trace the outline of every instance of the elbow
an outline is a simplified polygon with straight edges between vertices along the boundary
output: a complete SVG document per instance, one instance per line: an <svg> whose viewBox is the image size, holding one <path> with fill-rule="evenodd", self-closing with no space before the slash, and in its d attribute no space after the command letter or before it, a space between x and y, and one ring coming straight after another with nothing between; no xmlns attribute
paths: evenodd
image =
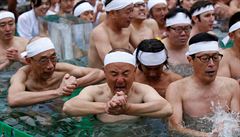
<svg viewBox="0 0 240 137"><path fill-rule="evenodd" d="M65 114L72 116L71 106L70 106L68 102L64 103L62 110Z"/></svg>
<svg viewBox="0 0 240 137"><path fill-rule="evenodd" d="M8 105L11 107L16 107L20 106L20 104L16 97L9 97L8 95Z"/></svg>
<svg viewBox="0 0 240 137"><path fill-rule="evenodd" d="M164 112L163 115L164 118L170 117L173 113L173 109L171 105L168 103L167 103L163 109L162 111Z"/></svg>

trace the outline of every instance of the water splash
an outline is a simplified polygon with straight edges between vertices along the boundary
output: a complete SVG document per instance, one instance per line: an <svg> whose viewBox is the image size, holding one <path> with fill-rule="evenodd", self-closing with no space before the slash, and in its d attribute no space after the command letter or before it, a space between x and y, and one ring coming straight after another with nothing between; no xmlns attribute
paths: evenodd
<svg viewBox="0 0 240 137"><path fill-rule="evenodd" d="M226 112L223 106L218 103L219 104L214 105L213 101L212 104L212 109L214 113L212 117L209 118L209 120L213 122L213 132L217 132L218 133L218 137L239 137L240 135L240 131L239 124L240 122L239 115L238 113L230 112L231 113Z"/></svg>

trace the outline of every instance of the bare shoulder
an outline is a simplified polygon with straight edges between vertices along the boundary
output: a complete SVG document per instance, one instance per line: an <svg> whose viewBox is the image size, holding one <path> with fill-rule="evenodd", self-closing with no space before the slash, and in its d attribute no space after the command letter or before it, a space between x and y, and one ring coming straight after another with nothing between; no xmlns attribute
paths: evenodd
<svg viewBox="0 0 240 137"><path fill-rule="evenodd" d="M232 78L220 76L217 76L215 80L217 80L217 84L218 83L224 86L225 87L227 87L232 88L230 87L234 88L235 87L239 87L239 83L237 82L238 81Z"/></svg>
<svg viewBox="0 0 240 137"><path fill-rule="evenodd" d="M185 77L185 78L177 80L169 84L168 89L167 87L167 92L181 93L185 91L186 89L186 87L188 87L191 81L190 82L190 77Z"/></svg>
<svg viewBox="0 0 240 137"><path fill-rule="evenodd" d="M141 83L137 82L133 82L133 83L132 87L135 92L137 93L148 92L154 91L156 90L152 87L146 84Z"/></svg>
<svg viewBox="0 0 240 137"><path fill-rule="evenodd" d="M83 89L82 92L84 92L93 96L98 96L104 94L107 90L108 92L108 87L106 83L102 83L104 84L94 85L88 86Z"/></svg>
<svg viewBox="0 0 240 137"><path fill-rule="evenodd" d="M166 72L170 78L172 82L183 78L182 76L178 74L171 71L168 71Z"/></svg>
<svg viewBox="0 0 240 137"><path fill-rule="evenodd" d="M148 26L157 25L157 23L154 19L150 18L147 19L146 20L145 18L144 23L148 25Z"/></svg>
<svg viewBox="0 0 240 137"><path fill-rule="evenodd" d="M70 69L72 69L76 67L79 67L74 65L73 65L69 63L62 62L58 62L56 65L55 70L58 71L66 71Z"/></svg>
<svg viewBox="0 0 240 137"><path fill-rule="evenodd" d="M25 51L27 45L29 41L29 40L26 39L21 37L14 36L14 47L16 48L21 52Z"/></svg>
<svg viewBox="0 0 240 137"><path fill-rule="evenodd" d="M17 72L12 76L11 81L12 82L14 81L12 80L21 79L26 79L31 70L31 68L27 65L25 66L24 66L17 70Z"/></svg>
<svg viewBox="0 0 240 137"><path fill-rule="evenodd" d="M106 22L103 22L101 23L92 30L92 35L99 35L100 37L100 33L102 36L102 34L106 34L107 33L107 29L105 23Z"/></svg>

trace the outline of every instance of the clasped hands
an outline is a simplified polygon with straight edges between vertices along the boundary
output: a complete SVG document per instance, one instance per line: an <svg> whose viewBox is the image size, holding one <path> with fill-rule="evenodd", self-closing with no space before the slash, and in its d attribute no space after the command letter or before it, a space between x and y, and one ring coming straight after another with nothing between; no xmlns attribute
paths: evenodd
<svg viewBox="0 0 240 137"><path fill-rule="evenodd" d="M71 95L73 91L77 88L77 81L76 77L72 76L69 74L65 74L62 80L62 82L57 90L56 90L59 96L67 96Z"/></svg>
<svg viewBox="0 0 240 137"><path fill-rule="evenodd" d="M111 100L106 103L106 105L105 109L106 113L113 115L115 115L126 114L126 113L128 109L127 99L127 95L122 91L118 92L111 98Z"/></svg>

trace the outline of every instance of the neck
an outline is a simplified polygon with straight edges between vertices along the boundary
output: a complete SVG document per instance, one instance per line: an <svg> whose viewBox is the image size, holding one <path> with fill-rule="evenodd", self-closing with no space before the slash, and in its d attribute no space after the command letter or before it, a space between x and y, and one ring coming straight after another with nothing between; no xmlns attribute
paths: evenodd
<svg viewBox="0 0 240 137"><path fill-rule="evenodd" d="M142 25L144 20L142 19L133 19L131 22L132 25L136 28L140 28Z"/></svg>
<svg viewBox="0 0 240 137"><path fill-rule="evenodd" d="M117 33L121 32L122 30L122 28L117 26L118 25L114 24L112 20L107 17L105 22L108 27L112 29L110 30L112 30Z"/></svg>
<svg viewBox="0 0 240 137"><path fill-rule="evenodd" d="M14 40L13 42L13 38L9 40L0 40L0 47L4 48L2 49L7 49L11 47L11 45L13 45Z"/></svg>
<svg viewBox="0 0 240 137"><path fill-rule="evenodd" d="M166 28L164 23L158 23L158 26L160 30L165 30L165 28Z"/></svg>
<svg viewBox="0 0 240 137"><path fill-rule="evenodd" d="M167 40L167 44L166 48L171 50L174 51L179 51L177 52L182 51L186 51L188 47L187 46L187 45L182 46L184 45L176 45L176 43L172 43L170 39L169 38L165 39Z"/></svg>
<svg viewBox="0 0 240 137"><path fill-rule="evenodd" d="M191 77L194 82L198 84L196 85L200 85L198 86L204 87L212 85L212 84L214 81L215 80L211 81L208 81L200 79L199 79L194 73Z"/></svg>
<svg viewBox="0 0 240 137"><path fill-rule="evenodd" d="M236 55L240 56L240 43L238 43L234 42L234 44L232 48L232 50Z"/></svg>

